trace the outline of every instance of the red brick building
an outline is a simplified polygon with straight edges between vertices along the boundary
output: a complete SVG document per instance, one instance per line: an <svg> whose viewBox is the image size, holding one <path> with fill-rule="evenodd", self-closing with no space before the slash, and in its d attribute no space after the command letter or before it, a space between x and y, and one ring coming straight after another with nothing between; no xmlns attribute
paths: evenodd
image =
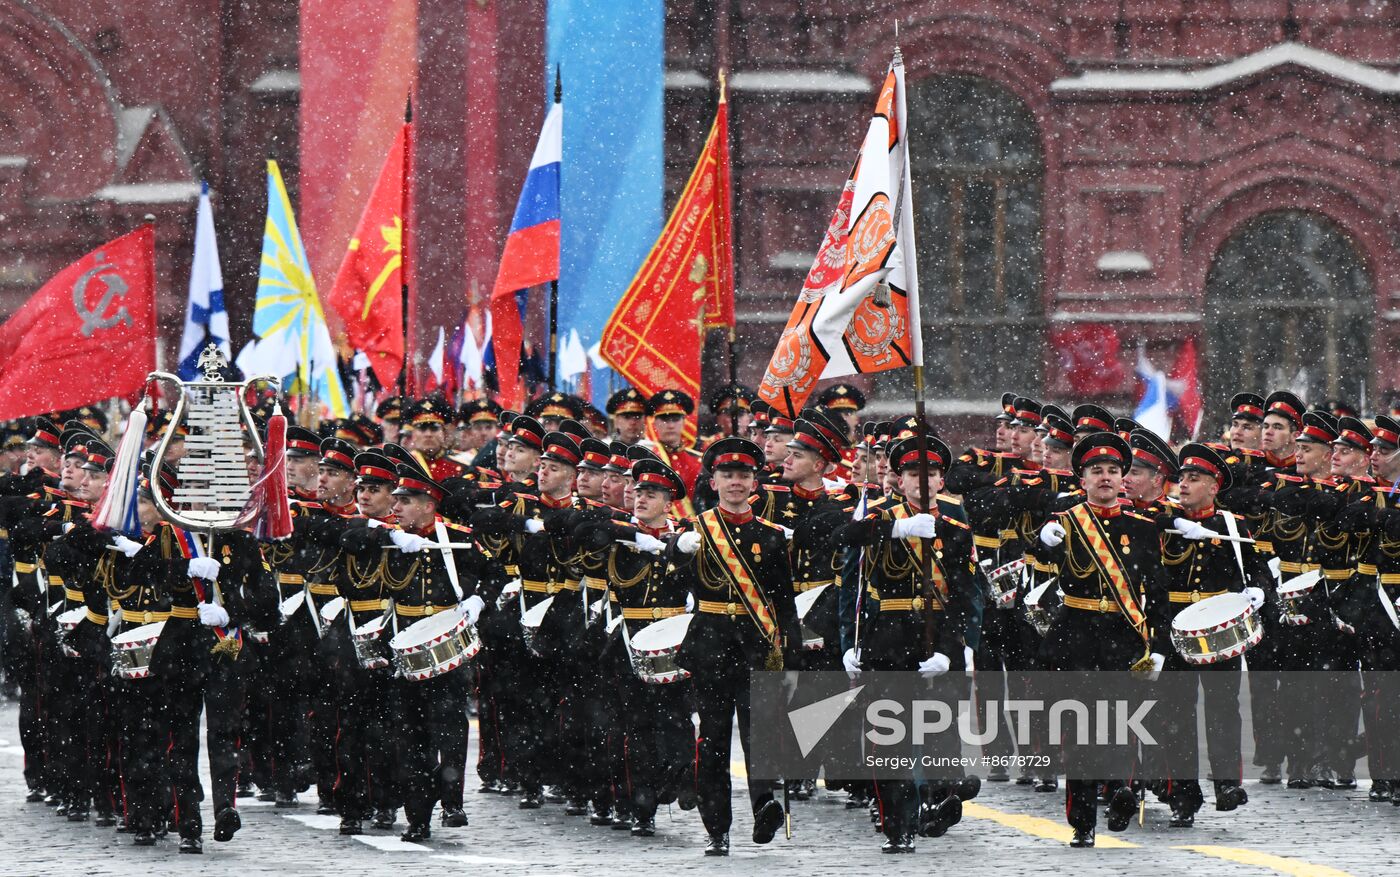
<svg viewBox="0 0 1400 877"><path fill-rule="evenodd" d="M715 69L729 68L743 376L755 381L781 328L851 161L893 43L895 19L907 68L925 321L936 414L987 412L1003 387L1062 399L1078 397L1061 364L1060 348L1072 339L1116 346L1122 380L1106 390L1109 403L1128 404L1136 347L1167 367L1187 338L1198 342L1209 402L1242 388L1305 386L1310 398L1375 399L1400 385L1395 346L1400 295L1400 8L1378 0L1043 0L907 0L867 4L818 0L671 0L667 20L667 162L673 187L682 182L709 126ZM180 311L194 186L203 175L225 196L218 209L235 336L248 322L262 212L262 158L277 156L294 188L298 106L297 5L290 0L198 4L173 0L107 14L70 0L26 0L0 7L0 41L10 62L0 72L0 306L8 310L57 267L152 212L158 216L169 315ZM432 158L417 165L422 187L471 196L471 239L438 215L424 246L428 311L457 309L473 286L487 290L528 151L515 142L539 124L517 113L538 90L544 0L471 0L458 9L419 4L417 91L438 104ZM898 407L907 374L872 381L880 407ZM456 129L471 149L450 148Z"/></svg>

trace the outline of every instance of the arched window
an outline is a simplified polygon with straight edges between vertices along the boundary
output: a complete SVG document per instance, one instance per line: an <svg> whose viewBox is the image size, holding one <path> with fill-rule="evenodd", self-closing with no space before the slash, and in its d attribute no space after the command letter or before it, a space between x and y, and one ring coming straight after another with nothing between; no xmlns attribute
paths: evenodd
<svg viewBox="0 0 1400 877"><path fill-rule="evenodd" d="M978 76L938 76L910 83L908 98L925 354L931 399L988 399L1010 388L1034 394L1041 386L1042 310L1041 303L1043 158L1034 116L1016 96L998 84ZM909 370L899 370L879 379L886 396L907 398L912 384Z"/></svg>
<svg viewBox="0 0 1400 877"><path fill-rule="evenodd" d="M1259 215L1235 230L1216 255L1207 280L1204 317L1207 342L1206 398L1218 408L1209 412L1215 419L1228 415L1223 409L1232 393L1247 390L1266 393L1278 389L1294 389L1311 405L1335 398L1359 405L1370 370L1370 334L1374 315L1373 282L1363 258L1350 238L1329 218L1305 211L1280 211ZM1364 390L1374 400L1374 385Z"/></svg>

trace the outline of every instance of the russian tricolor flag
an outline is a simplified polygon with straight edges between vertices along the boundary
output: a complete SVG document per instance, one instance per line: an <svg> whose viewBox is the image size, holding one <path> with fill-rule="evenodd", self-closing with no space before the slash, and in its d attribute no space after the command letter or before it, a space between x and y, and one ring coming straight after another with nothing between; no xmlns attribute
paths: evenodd
<svg viewBox="0 0 1400 877"><path fill-rule="evenodd" d="M522 333L520 309L514 293L559 278L560 244L560 185L562 142L562 101L555 101L546 116L517 205L502 256L491 298L491 311L500 391L509 407L517 403L518 364Z"/></svg>

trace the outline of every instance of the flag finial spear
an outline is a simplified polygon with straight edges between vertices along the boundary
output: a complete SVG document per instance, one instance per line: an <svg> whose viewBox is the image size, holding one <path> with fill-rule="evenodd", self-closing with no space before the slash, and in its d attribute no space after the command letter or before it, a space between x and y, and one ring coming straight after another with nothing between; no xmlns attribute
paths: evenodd
<svg viewBox="0 0 1400 877"><path fill-rule="evenodd" d="M894 41L895 43L893 61L893 66L903 67L902 54L899 43L899 22L897 18L894 23Z"/></svg>
<svg viewBox="0 0 1400 877"><path fill-rule="evenodd" d="M561 65L556 64L554 88L554 103L560 103L562 100L562 90Z"/></svg>
<svg viewBox="0 0 1400 877"><path fill-rule="evenodd" d="M718 72L719 86L719 103L723 104L727 102L727 81L725 69L721 67Z"/></svg>

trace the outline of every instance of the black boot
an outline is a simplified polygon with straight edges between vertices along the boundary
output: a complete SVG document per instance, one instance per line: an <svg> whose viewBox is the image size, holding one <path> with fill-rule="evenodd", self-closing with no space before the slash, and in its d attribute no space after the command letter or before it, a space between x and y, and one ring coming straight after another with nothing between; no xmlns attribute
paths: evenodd
<svg viewBox="0 0 1400 877"><path fill-rule="evenodd" d="M633 837L651 837L655 835L655 822L653 818L647 817L639 817L635 819L631 828L631 833Z"/></svg>
<svg viewBox="0 0 1400 877"><path fill-rule="evenodd" d="M322 795L318 797L318 805L316 811L317 815L336 815L337 809L331 797Z"/></svg>
<svg viewBox="0 0 1400 877"><path fill-rule="evenodd" d="M589 823L595 826L611 826L614 822L614 816L611 808L605 805L590 804L588 809L590 810Z"/></svg>
<svg viewBox="0 0 1400 877"><path fill-rule="evenodd" d="M881 848L881 852L885 854L900 854L913 853L915 849L913 834L903 834L885 841Z"/></svg>
<svg viewBox="0 0 1400 877"><path fill-rule="evenodd" d="M704 855L722 857L728 856L730 847L729 838L727 833L711 833L708 837L704 850Z"/></svg>
<svg viewBox="0 0 1400 877"><path fill-rule="evenodd" d="M467 816L462 808L443 809L441 819L443 827L465 827L469 824Z"/></svg>
<svg viewBox="0 0 1400 877"><path fill-rule="evenodd" d="M294 808L300 805L296 793L289 791L276 791L274 805L277 808Z"/></svg>
<svg viewBox="0 0 1400 877"><path fill-rule="evenodd" d="M143 827L135 831L133 837L133 844L139 846L153 846L156 841L155 835L149 828Z"/></svg>
<svg viewBox="0 0 1400 877"><path fill-rule="evenodd" d="M1009 782L1010 778L1008 769L1004 766L997 765L990 768L988 779L989 782Z"/></svg>
<svg viewBox="0 0 1400 877"><path fill-rule="evenodd" d="M520 799L518 805L519 809L538 809L544 804L544 796L541 790L525 790Z"/></svg>
<svg viewBox="0 0 1400 877"><path fill-rule="evenodd" d="M1114 792L1105 815L1109 831L1120 832L1126 829L1138 807L1137 797L1129 787L1120 787Z"/></svg>
<svg viewBox="0 0 1400 877"><path fill-rule="evenodd" d="M342 817L339 828L339 834L347 836L363 835L363 829L361 819L347 816Z"/></svg>
<svg viewBox="0 0 1400 877"><path fill-rule="evenodd" d="M565 804L564 811L565 815L574 816L581 816L588 814L588 806L587 802L581 799L570 799ZM545 800L548 800L547 795Z"/></svg>
<svg viewBox="0 0 1400 877"><path fill-rule="evenodd" d="M1242 787L1230 781L1216 781L1216 803L1215 807L1217 811L1227 812L1232 811L1248 802L1248 795Z"/></svg>
<svg viewBox="0 0 1400 877"><path fill-rule="evenodd" d="M1383 780L1374 780L1368 794L1368 800L1374 803L1383 803L1391 800L1391 787L1389 781Z"/></svg>
<svg viewBox="0 0 1400 877"><path fill-rule="evenodd" d="M783 824L784 812L782 804L775 800L769 800L755 813L752 839L754 843L762 845L771 842L779 827Z"/></svg>
<svg viewBox="0 0 1400 877"><path fill-rule="evenodd" d="M925 837L942 837L950 828L961 820L962 812L962 802L957 794L950 794L936 804L922 808L919 825L919 835Z"/></svg>
<svg viewBox="0 0 1400 877"><path fill-rule="evenodd" d="M388 808L382 808L374 812L372 823L372 827L379 829L390 829L396 823L396 810Z"/></svg>
<svg viewBox="0 0 1400 877"><path fill-rule="evenodd" d="M198 837L181 837L178 849L181 854L202 854L202 840Z"/></svg>
<svg viewBox="0 0 1400 877"><path fill-rule="evenodd" d="M1282 773L1280 764L1269 764L1263 766L1259 782L1265 785L1278 785L1282 780Z"/></svg>
<svg viewBox="0 0 1400 877"><path fill-rule="evenodd" d="M1191 828L1194 824L1194 811L1186 805L1183 801L1178 800L1171 803L1171 817L1168 825L1173 828Z"/></svg>
<svg viewBox="0 0 1400 877"><path fill-rule="evenodd" d="M232 807L225 807L216 814L213 837L216 842L228 842L241 827L241 818L237 810Z"/></svg>
<svg viewBox="0 0 1400 877"><path fill-rule="evenodd" d="M1095 844L1095 832L1093 828L1076 828L1069 844L1070 847L1079 848L1092 848Z"/></svg>
<svg viewBox="0 0 1400 877"><path fill-rule="evenodd" d="M99 811L94 821L95 826L101 828L110 828L117 825L117 820L115 816L112 812Z"/></svg>
<svg viewBox="0 0 1400 877"><path fill-rule="evenodd" d="M407 828L401 835L401 840L405 842L420 842L428 839L432 836L429 823L414 823L410 822Z"/></svg>

